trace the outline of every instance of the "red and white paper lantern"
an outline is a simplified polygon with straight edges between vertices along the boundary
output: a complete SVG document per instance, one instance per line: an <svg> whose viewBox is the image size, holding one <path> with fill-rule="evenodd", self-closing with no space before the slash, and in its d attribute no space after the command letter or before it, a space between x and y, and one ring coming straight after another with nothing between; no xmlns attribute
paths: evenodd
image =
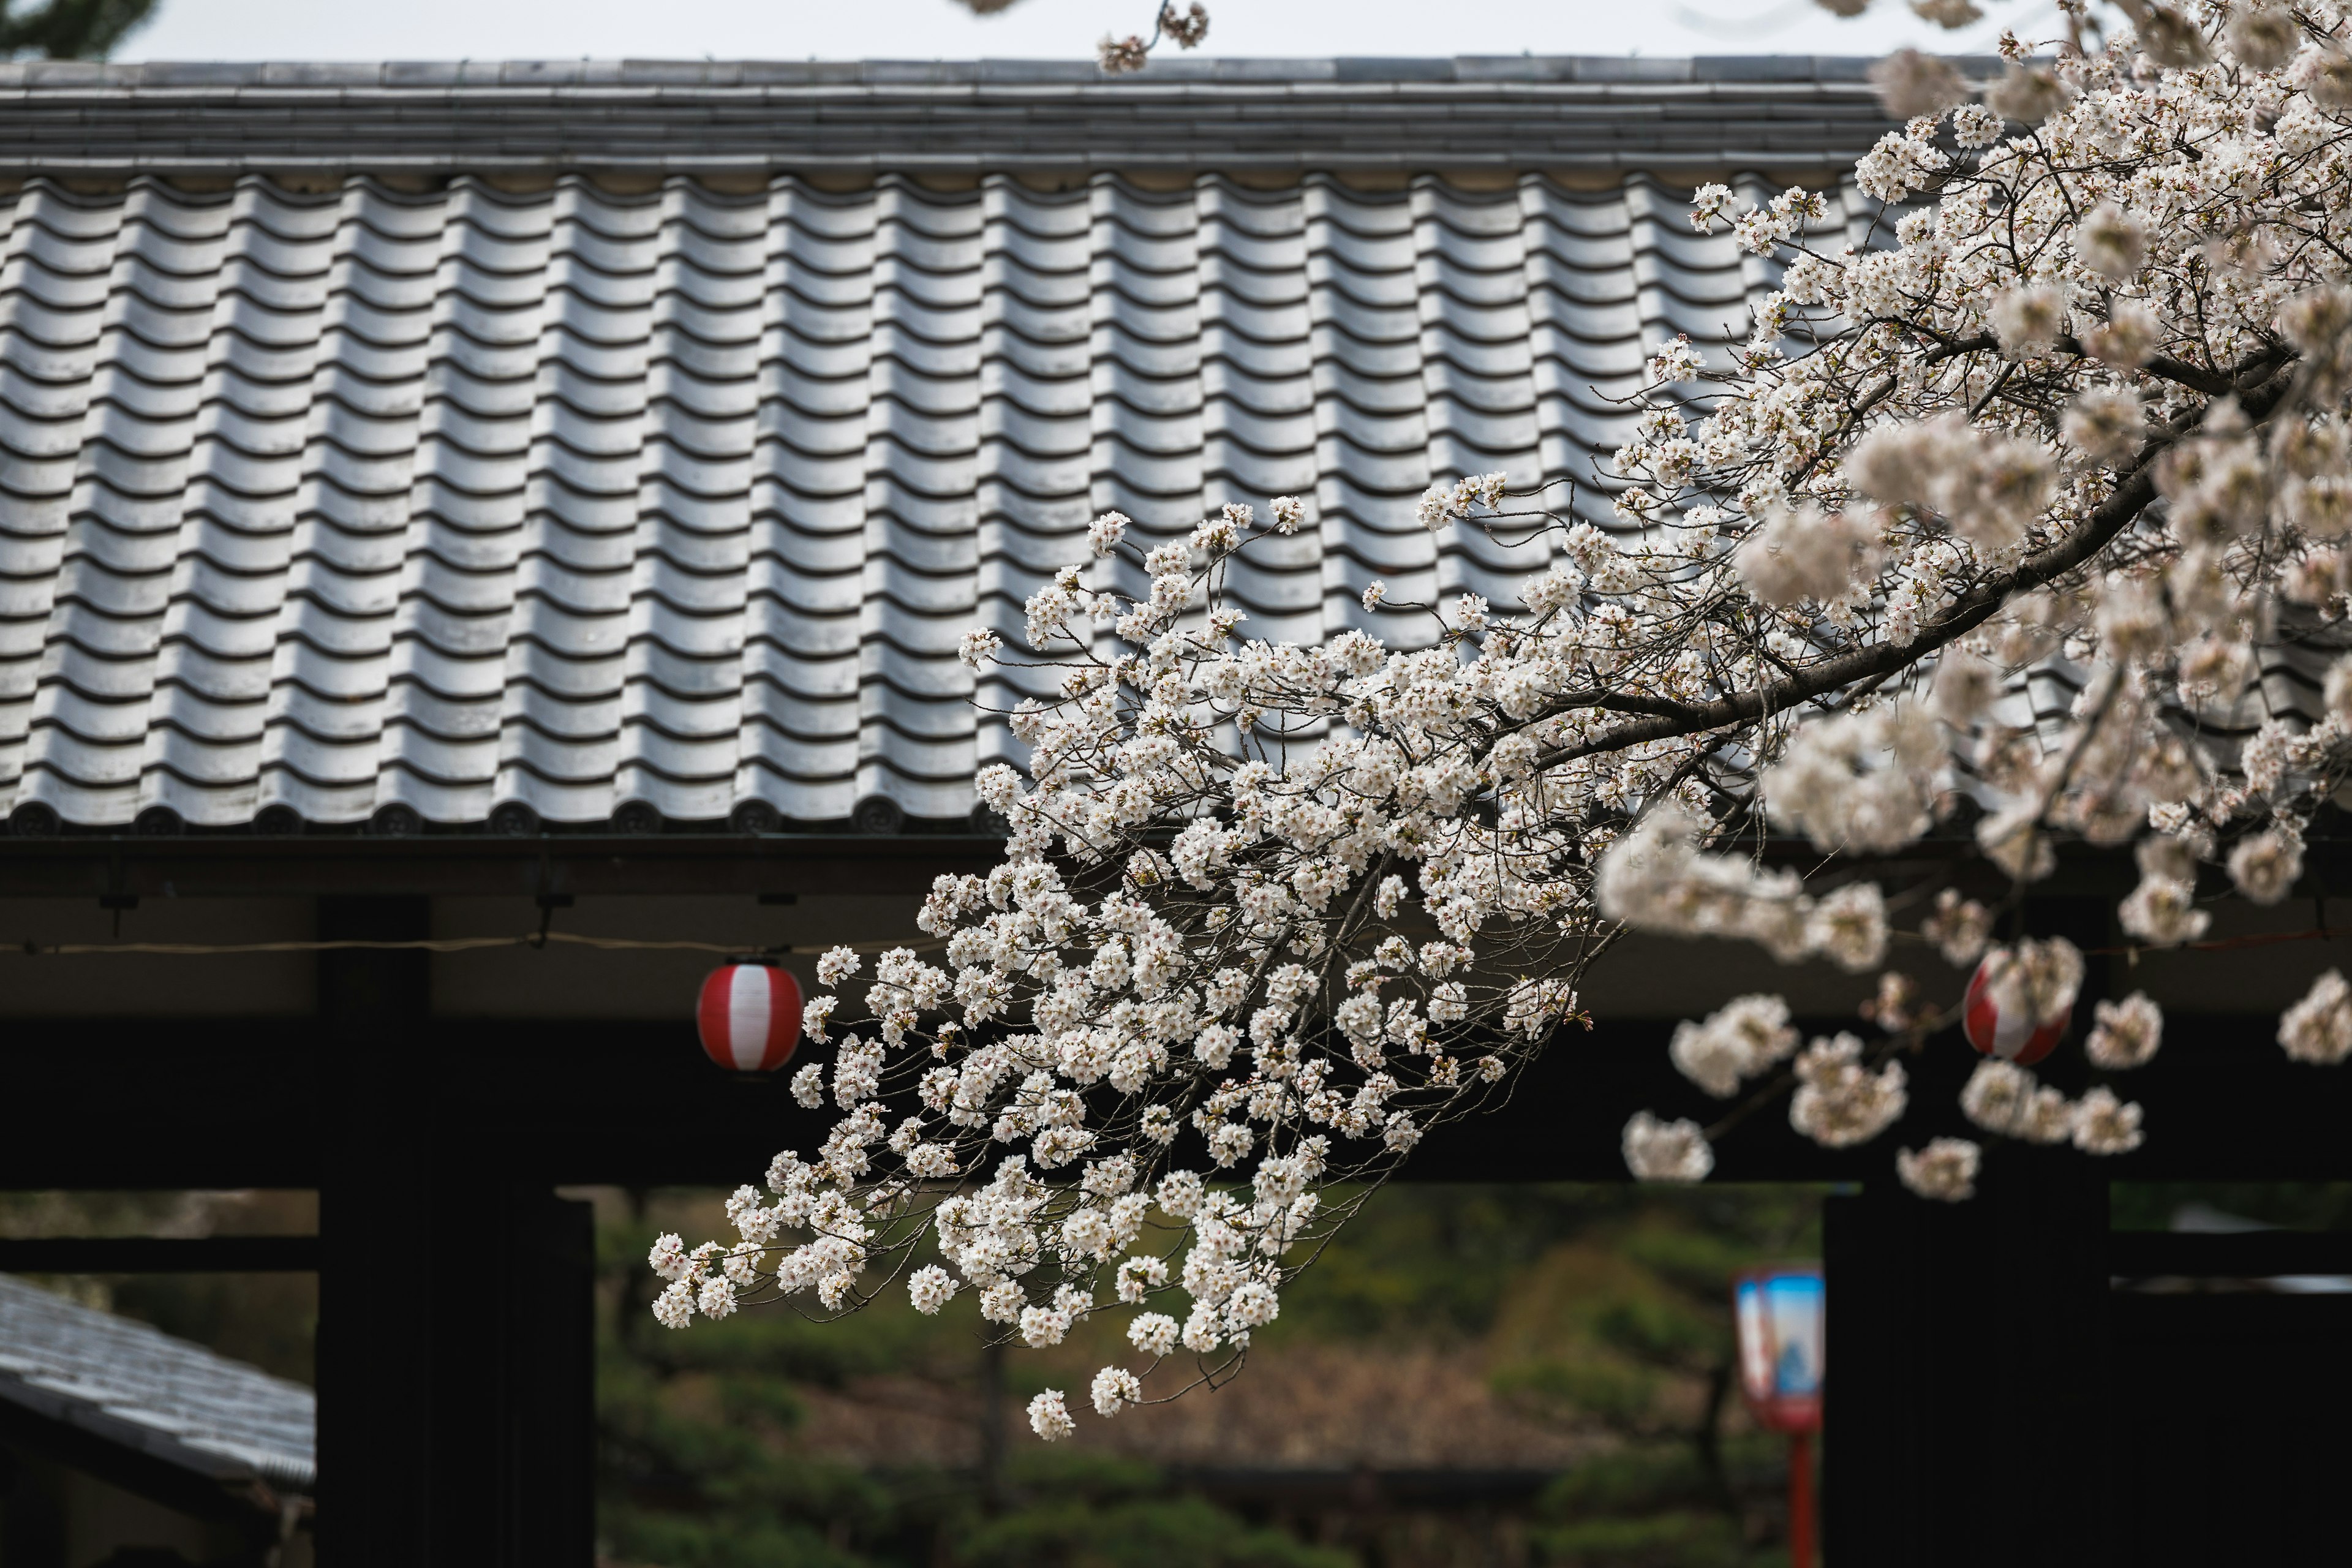
<svg viewBox="0 0 2352 1568"><path fill-rule="evenodd" d="M708 976L701 989L697 1016L698 1036L708 1055L719 1067L742 1073L774 1071L787 1062L795 1049L801 1032L803 1004L801 989L792 973L772 964L743 963L720 967Z"/></svg>
<svg viewBox="0 0 2352 1568"><path fill-rule="evenodd" d="M2027 1013L2012 988L1996 988L1990 981L1995 956L1990 955L1979 963L1969 983L1964 999L1963 1031L1969 1043L1979 1053L2023 1065L2032 1065L2050 1054L2063 1037L2071 1015L2071 1007L2041 1021Z"/></svg>

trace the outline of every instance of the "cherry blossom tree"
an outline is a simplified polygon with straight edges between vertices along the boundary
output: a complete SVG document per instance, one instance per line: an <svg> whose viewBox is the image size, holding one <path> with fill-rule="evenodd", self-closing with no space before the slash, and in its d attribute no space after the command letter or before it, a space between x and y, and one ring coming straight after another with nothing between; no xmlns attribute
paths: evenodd
<svg viewBox="0 0 2352 1568"><path fill-rule="evenodd" d="M1556 564L1504 610L1472 596L1421 607L1434 638L1405 650L1356 629L1315 647L1250 640L1223 588L1236 561L1306 521L1298 498L1227 506L1181 541L1139 551L1116 512L1093 524L1094 565L1067 567L1028 602L1023 648L974 630L967 662L1057 683L1011 715L1028 765L986 769L979 791L1008 826L1003 862L986 877L940 878L919 920L935 954L829 952L805 1024L825 1054L792 1080L802 1105L839 1110L829 1138L734 1194L735 1240L656 1247L660 1320L676 1327L779 1295L835 1314L900 1287L927 1312L969 1290L992 1332L1043 1348L1096 1313L1119 1313L1136 1356L1097 1375L1087 1401L1100 1415L1230 1376L1319 1243L1434 1124L1473 1113L1565 1030L1591 1026L1577 995L1585 969L1625 931L1717 936L1881 980L1874 1034L1802 1040L1780 997L1747 995L1675 1032L1670 1059L1696 1087L1739 1107L1714 1130L1628 1107L1623 1158L1643 1180L1704 1179L1720 1131L1762 1104L1832 1149L1881 1140L1907 1109L1902 1054L1955 1019L1887 966L1897 942L1977 972L2006 1016L2032 1026L2070 1015L2084 956L2063 939L1993 941L2065 842L2137 857L2119 925L2147 949L2200 940L2201 868L2257 904L2281 900L2298 879L2306 827L2352 769L2352 661L2332 662L2320 720L2265 715L2262 669L2284 654L2336 661L2351 589L2352 25L2334 0L2135 13L2097 47L2005 45L2006 70L1982 82L1916 54L1880 66L1880 90L1908 119L1854 170L1880 213L1880 243L1854 248L1803 188L1753 206L1704 185L1691 217L1782 267L1743 342L1658 344L1635 404L1637 435L1606 465L1620 528L1581 522L1486 474L1430 489L1423 525L1553 538ZM2104 1086L2073 1100L2013 1061L1987 1058L1960 1107L1983 1135L2115 1154L2142 1142L2141 1110ZM2335 1064L2352 1052L2352 986L2331 970L2279 1022L2290 1058ZM2159 1050L2160 1011L2141 994L2099 1004L2082 1048L2103 1071L2126 1072ZM1888 883L1888 856L1967 824L2002 894L1971 899L1947 871ZM1924 1198L1966 1198L1989 1146L1945 1137L1885 1156ZM2054 669L2080 694L2062 714L2035 713L2021 683ZM1068 1433L1072 1402L1050 1391L1030 1411L1041 1436ZM1121 560L1149 576L1139 598L1108 586ZM1811 871L1766 851L1801 842Z"/></svg>

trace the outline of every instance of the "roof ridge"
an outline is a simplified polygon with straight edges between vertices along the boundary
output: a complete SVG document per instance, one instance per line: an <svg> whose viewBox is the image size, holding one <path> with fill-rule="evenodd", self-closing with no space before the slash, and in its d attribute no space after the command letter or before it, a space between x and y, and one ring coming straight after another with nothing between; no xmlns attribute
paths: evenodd
<svg viewBox="0 0 2352 1568"><path fill-rule="evenodd" d="M1092 172L1539 170L1717 175L1729 167L1822 172L1850 166L1890 127L1859 58L1804 56L1704 57L1692 59L1523 56L1446 59L1179 60L1111 79L1086 61L153 63L27 62L0 65L0 173L119 177L141 173L213 176L246 171L533 174L580 168L654 174Z"/></svg>
<svg viewBox="0 0 2352 1568"><path fill-rule="evenodd" d="M1749 85L1781 84L1863 88L1872 57L1829 55L1746 55L1664 57L1522 55L1441 57L1206 58L1158 60L1140 72L1110 78L1088 59L847 60L581 60L10 62L0 64L0 88L34 90L373 88L393 89L646 87L716 89L810 86L1050 86L1131 92L1173 84L1244 88L1309 83L1483 86L1512 83L1610 86ZM1998 61L1970 58L1963 64L1990 70Z"/></svg>

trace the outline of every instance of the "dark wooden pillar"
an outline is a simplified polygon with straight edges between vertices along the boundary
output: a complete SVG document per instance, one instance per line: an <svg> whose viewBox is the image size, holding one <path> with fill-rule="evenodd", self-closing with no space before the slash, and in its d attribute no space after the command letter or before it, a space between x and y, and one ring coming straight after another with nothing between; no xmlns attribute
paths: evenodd
<svg viewBox="0 0 2352 1568"><path fill-rule="evenodd" d="M1823 1494L1824 1560L1834 1568L2075 1568L2105 1561L2107 1291L2108 1164L2067 1146L2039 1147L1969 1128L1957 1110L1958 1092L1977 1060L1957 1039L1942 1039L1915 1074L1914 1108L1899 1134L1914 1146L1942 1131L1974 1137L1987 1151L1977 1197L1954 1205L1916 1199L1889 1173L1828 1202L1823 1221L1828 1319ZM2064 935L2088 952L2106 945L2108 909L2098 900L2042 899L2027 906L2026 929L2040 936ZM2106 994L2107 961L2090 958L2071 1035L2035 1071L2073 1096L2083 1092L2089 1076L2079 1045L2096 999Z"/></svg>
<svg viewBox="0 0 2352 1568"><path fill-rule="evenodd" d="M430 1014L426 954L366 950L322 953L320 993L324 1116L319 1353L321 1481L319 1531L321 1568L590 1568L593 1550L593 1241L589 1205L556 1198L552 1173L519 1166L499 1128L470 1110L469 1078L481 1065L444 1046ZM424 900L352 900L321 904L321 937L411 941L429 933Z"/></svg>
<svg viewBox="0 0 2352 1568"><path fill-rule="evenodd" d="M592 1568L594 1552L594 1236L591 1205L559 1199L544 1186L515 1185L507 1192L507 1279L501 1376L501 1564L506 1568Z"/></svg>
<svg viewBox="0 0 2352 1568"><path fill-rule="evenodd" d="M317 1523L320 1561L327 1568L413 1568L434 1562L435 1299L436 1264L429 1062L422 1047L429 1021L429 961L424 952L350 950L321 952L319 963L321 1131L320 1322L318 1340L320 1491ZM429 906L424 898L321 900L318 931L321 940L409 941L429 935Z"/></svg>
<svg viewBox="0 0 2352 1568"><path fill-rule="evenodd" d="M465 1158L457 1144L442 1177L442 1288L436 1295L433 1565L463 1564L483 1568L591 1568L593 1557L593 1236L588 1205L560 1200L543 1184L500 1177L488 1160Z"/></svg>

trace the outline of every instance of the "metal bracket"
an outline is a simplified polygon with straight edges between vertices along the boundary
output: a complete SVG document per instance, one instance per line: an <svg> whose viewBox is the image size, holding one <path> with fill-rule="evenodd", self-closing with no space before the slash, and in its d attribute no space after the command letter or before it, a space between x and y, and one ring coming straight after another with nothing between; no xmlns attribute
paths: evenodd
<svg viewBox="0 0 2352 1568"><path fill-rule="evenodd" d="M551 853L543 848L539 861L534 898L541 918L534 946L542 950L546 945L554 910L572 908L574 898L571 893L553 890L556 879Z"/></svg>
<svg viewBox="0 0 2352 1568"><path fill-rule="evenodd" d="M112 937L118 940L121 936L121 916L125 910L137 909L140 901L138 896L127 890L127 876L121 858L118 855L108 858L107 890L100 894L99 900L100 909L112 912Z"/></svg>

